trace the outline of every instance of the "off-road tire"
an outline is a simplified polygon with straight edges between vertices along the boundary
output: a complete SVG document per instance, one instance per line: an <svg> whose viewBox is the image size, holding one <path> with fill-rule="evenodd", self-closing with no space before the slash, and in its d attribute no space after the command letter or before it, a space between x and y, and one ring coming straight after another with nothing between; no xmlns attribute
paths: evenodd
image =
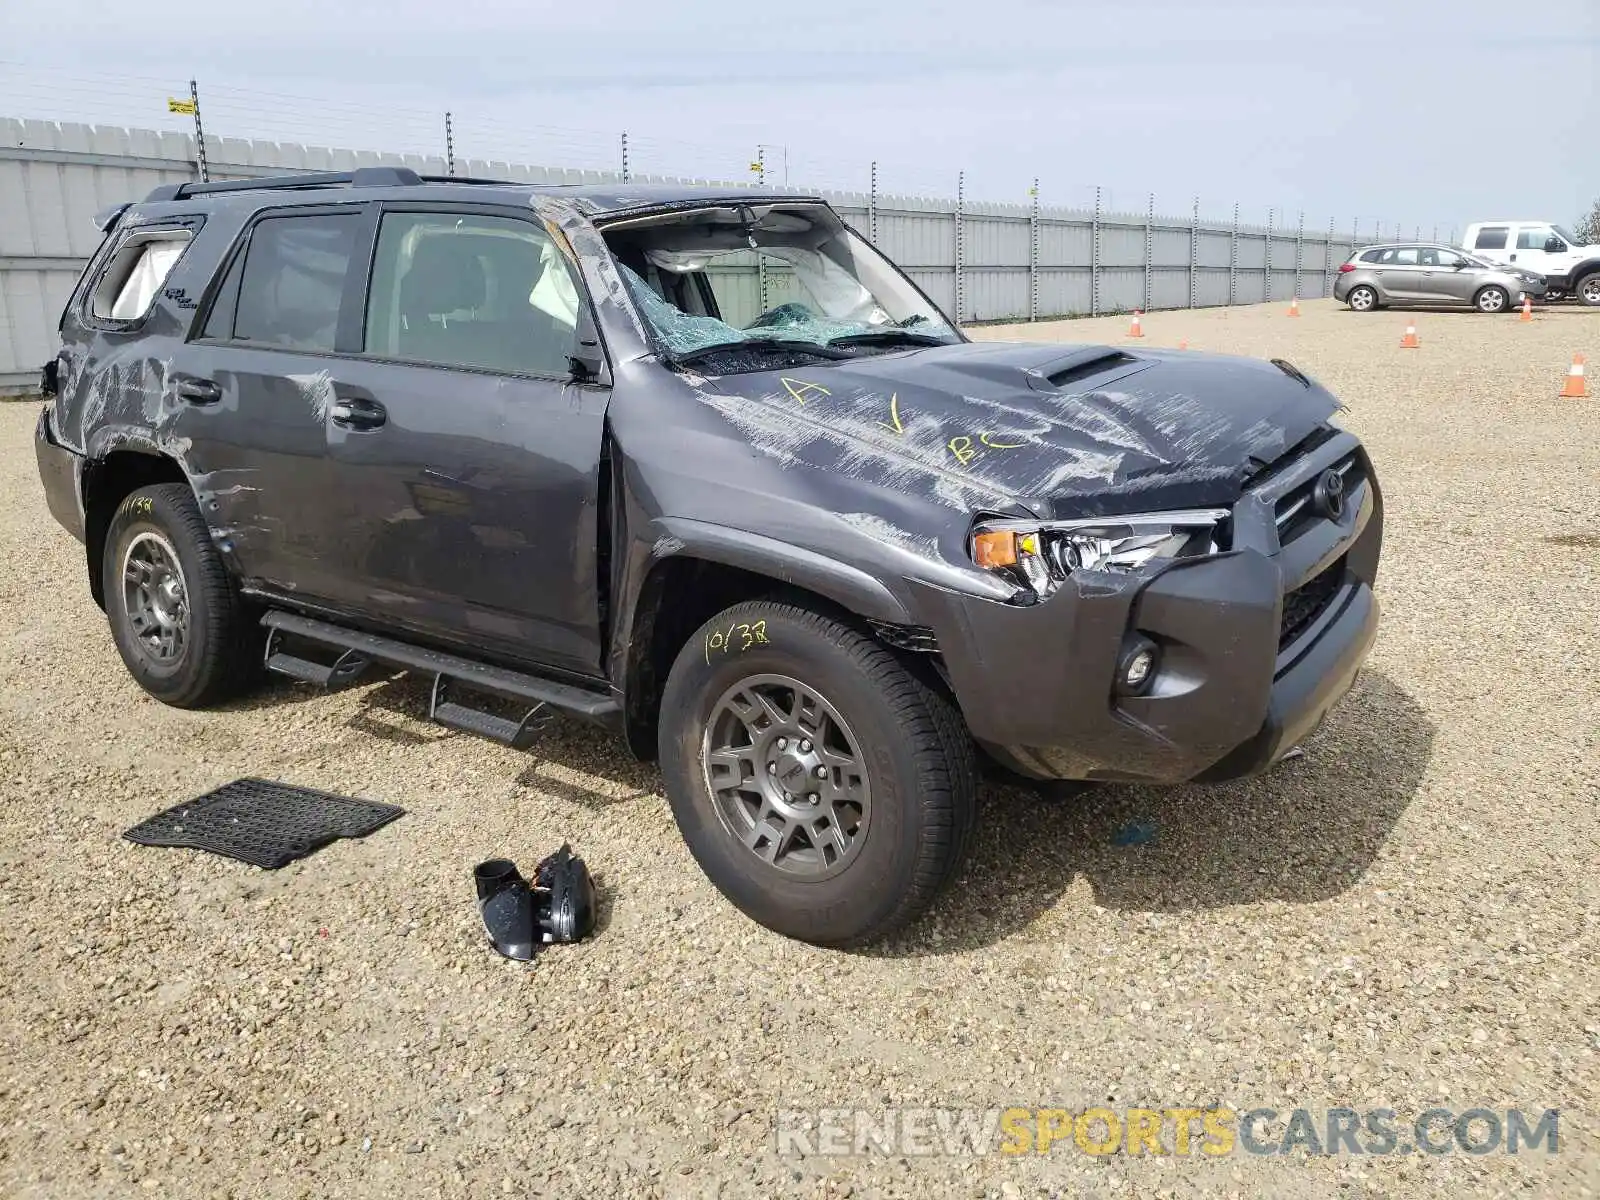
<svg viewBox="0 0 1600 1200"><path fill-rule="evenodd" d="M1575 283L1573 294L1586 306L1595 307L1600 307L1600 270L1584 276Z"/></svg>
<svg viewBox="0 0 1600 1200"><path fill-rule="evenodd" d="M243 601L216 548L188 485L172 483L139 488L122 499L108 527L101 567L106 610L112 635L127 670L147 693L166 704L183 708L201 708L219 703L247 689L259 679L262 637L255 615ZM176 553L187 605L187 627L182 648L171 661L161 662L141 644L129 612L124 586L125 555L140 534L154 534Z"/></svg>
<svg viewBox="0 0 1600 1200"><path fill-rule="evenodd" d="M696 861L719 890L748 916L776 932L815 944L846 948L880 940L918 917L957 872L969 846L976 815L977 767L971 740L952 701L909 670L884 646L842 621L790 603L764 599L735 605L703 625L679 652L662 694L659 748L666 789L679 829ZM871 813L855 856L829 878L798 878L781 873L736 837L720 814L702 754L718 701L737 683L760 676L785 676L813 689L840 713L856 738L871 786Z"/></svg>

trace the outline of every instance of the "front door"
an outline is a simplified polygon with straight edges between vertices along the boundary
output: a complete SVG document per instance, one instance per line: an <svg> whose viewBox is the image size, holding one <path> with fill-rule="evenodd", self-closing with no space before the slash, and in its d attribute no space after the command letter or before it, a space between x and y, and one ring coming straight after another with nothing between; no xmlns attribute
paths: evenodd
<svg viewBox="0 0 1600 1200"><path fill-rule="evenodd" d="M1468 266L1466 259L1454 251L1441 247L1421 247L1419 255L1421 270L1421 290L1431 299L1447 302L1468 302L1472 300L1478 281L1478 274Z"/></svg>
<svg viewBox="0 0 1600 1200"><path fill-rule="evenodd" d="M1560 272L1549 260L1563 257L1549 254L1546 247L1560 241L1548 224L1524 225L1515 226L1513 232L1514 239L1509 246L1508 261L1519 268L1533 271L1541 276Z"/></svg>
<svg viewBox="0 0 1600 1200"><path fill-rule="evenodd" d="M365 296L363 350L348 389L338 393L329 423L328 461L349 512L340 551L364 609L379 621L589 675L601 674L599 599L599 469L608 389L573 382L570 365L580 301L575 270L537 220L485 210L391 205L381 213Z"/></svg>

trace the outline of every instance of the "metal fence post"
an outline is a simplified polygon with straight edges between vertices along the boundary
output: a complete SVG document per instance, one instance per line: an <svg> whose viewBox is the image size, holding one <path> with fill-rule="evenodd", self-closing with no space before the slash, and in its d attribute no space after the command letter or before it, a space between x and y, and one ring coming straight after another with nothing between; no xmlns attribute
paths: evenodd
<svg viewBox="0 0 1600 1200"><path fill-rule="evenodd" d="M1091 229L1091 317L1100 313L1100 275L1101 235L1100 220L1102 208L1102 190L1098 185L1095 189L1094 205Z"/></svg>
<svg viewBox="0 0 1600 1200"><path fill-rule="evenodd" d="M1294 299L1298 300L1302 285L1304 218L1303 211L1299 213L1296 233L1295 252L1295 277L1293 295Z"/></svg>
<svg viewBox="0 0 1600 1200"><path fill-rule="evenodd" d="M1029 305L1029 322L1039 320L1039 274L1040 222L1039 182L1036 176L1030 191Z"/></svg>
<svg viewBox="0 0 1600 1200"><path fill-rule="evenodd" d="M1322 296L1331 296L1336 265L1334 256L1335 234L1334 218L1330 217L1329 226L1324 255L1325 265Z"/></svg>
<svg viewBox="0 0 1600 1200"><path fill-rule="evenodd" d="M445 119L444 123L445 135L447 176L455 177L455 162L453 132L453 120L452 113L447 110L444 115Z"/></svg>
<svg viewBox="0 0 1600 1200"><path fill-rule="evenodd" d="M1275 209L1269 208L1266 228L1265 249L1264 302L1270 302L1272 298L1272 237L1275 218Z"/></svg>
<svg viewBox="0 0 1600 1200"><path fill-rule="evenodd" d="M871 163L868 214L869 233L868 238L875 246L878 239L878 165L875 160Z"/></svg>
<svg viewBox="0 0 1600 1200"><path fill-rule="evenodd" d="M958 184L955 215L955 252L954 273L956 320L958 324L965 318L964 266L964 171L958 173Z"/></svg>
<svg viewBox="0 0 1600 1200"><path fill-rule="evenodd" d="M1144 232L1144 276L1143 309L1148 312L1151 308L1152 296L1153 266L1153 236L1154 196L1152 192L1148 197L1146 218Z"/></svg>
<svg viewBox="0 0 1600 1200"><path fill-rule="evenodd" d="M1199 226L1199 199L1197 195L1193 201L1190 226L1189 253L1188 306L1192 308L1198 307L1198 291L1197 282Z"/></svg>
<svg viewBox="0 0 1600 1200"><path fill-rule="evenodd" d="M629 140L627 131L623 131L620 136L621 166L621 179L623 183L631 182L631 173L629 151Z"/></svg>
<svg viewBox="0 0 1600 1200"><path fill-rule="evenodd" d="M759 297L759 312L764 313L768 310L769 284L765 259L758 248L756 249ZM757 176L757 183L759 187L765 188L765 148L759 145L756 160L752 165Z"/></svg>
<svg viewBox="0 0 1600 1200"><path fill-rule="evenodd" d="M194 121L196 150L196 164L200 182L209 182L209 173L197 81L191 78L190 85Z"/></svg>
<svg viewBox="0 0 1600 1200"><path fill-rule="evenodd" d="M1239 230L1239 205L1236 201L1233 210L1233 217L1230 244L1229 283L1228 284L1228 302L1230 306L1236 304L1236 293L1238 262Z"/></svg>

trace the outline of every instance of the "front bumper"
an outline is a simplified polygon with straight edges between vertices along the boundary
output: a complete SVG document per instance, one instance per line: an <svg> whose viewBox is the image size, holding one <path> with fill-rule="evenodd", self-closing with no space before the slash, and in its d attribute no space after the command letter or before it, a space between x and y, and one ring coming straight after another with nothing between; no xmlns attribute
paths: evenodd
<svg viewBox="0 0 1600 1200"><path fill-rule="evenodd" d="M85 541L85 519L82 504L82 485L83 457L56 441L50 421L51 408L47 404L40 414L36 425L35 444L37 464L48 507L53 517L80 542Z"/></svg>
<svg viewBox="0 0 1600 1200"><path fill-rule="evenodd" d="M1382 538L1382 498L1365 453L1352 435L1338 434L1246 494L1234 508L1229 552L1173 563L1152 576L1084 573L1042 603L1016 607L930 587L919 588L917 606L937 639L946 671L972 735L1004 765L1034 778L1173 782L1235 778L1262 771L1307 735L1351 686L1376 636L1378 608L1373 591ZM1118 660L1135 634L1160 647L1159 665L1145 694L1118 695L1115 684ZM1309 502L1297 504L1324 470L1347 463L1347 507L1336 520L1311 512Z"/></svg>

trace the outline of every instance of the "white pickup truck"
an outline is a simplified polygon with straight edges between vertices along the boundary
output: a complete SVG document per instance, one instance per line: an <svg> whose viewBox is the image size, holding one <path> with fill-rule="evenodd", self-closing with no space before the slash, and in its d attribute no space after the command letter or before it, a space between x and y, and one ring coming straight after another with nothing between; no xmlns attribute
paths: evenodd
<svg viewBox="0 0 1600 1200"><path fill-rule="evenodd" d="M1467 227L1462 243L1464 247L1481 257L1535 271L1545 276L1548 288L1546 299L1550 301L1573 295L1588 306L1600 306L1600 245L1586 244L1562 227L1548 221L1522 220L1475 222Z"/></svg>

